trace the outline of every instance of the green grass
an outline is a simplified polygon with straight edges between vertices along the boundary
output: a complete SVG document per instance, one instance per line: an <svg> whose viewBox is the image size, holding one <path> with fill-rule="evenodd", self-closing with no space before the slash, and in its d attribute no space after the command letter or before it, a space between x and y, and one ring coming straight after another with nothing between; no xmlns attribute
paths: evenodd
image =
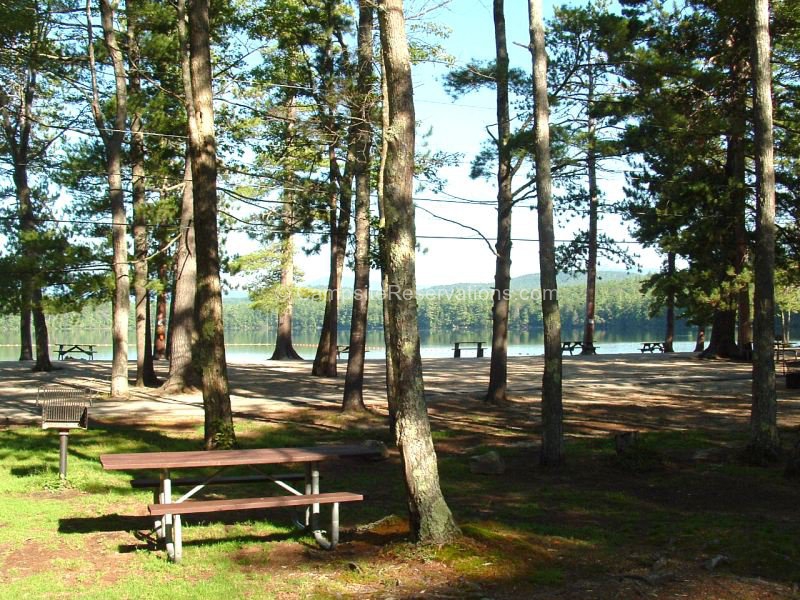
<svg viewBox="0 0 800 600"><path fill-rule="evenodd" d="M649 560L640 558L663 554L693 565L720 553L730 558L720 572L747 577L761 577L788 584L800 581L800 518L800 486L782 477L780 466L759 469L738 461L735 448L741 446L742 437L700 432L668 432L641 435L635 462L618 458L609 439L569 439L567 466L557 471L536 468L535 450L523 445L476 446L473 435L464 451L453 450L461 433L454 429L441 429L433 436L449 449L438 453L442 487L465 536L451 544L431 549L414 546L401 534L361 539L333 554L317 551L309 537L292 529L288 511L267 511L262 518L190 520L184 530L184 562L176 566L134 534L150 525L143 513L152 493L130 488L131 473L103 472L98 459L102 453L198 449L201 445L201 431L99 426L71 434L67 484L58 480L58 434L31 427L0 430L0 598L208 598L285 597L329 598L400 593L409 594L432 585L428 579L448 580L452 586L479 585L476 597L505 589L539 590L558 587L577 578L622 572ZM395 458L387 462L327 464L322 480L332 488L364 492L368 501L342 507L344 529L395 514L405 517L405 491L399 464ZM246 423L237 430L242 447L294 446L388 438L381 421L332 418L321 425L301 420L282 424ZM498 449L509 469L504 477L475 475L469 471L469 456L488 449ZM698 451L729 449L722 460L697 461L691 458ZM255 484L235 491L242 496L264 493ZM210 493L232 493L218 487Z"/></svg>

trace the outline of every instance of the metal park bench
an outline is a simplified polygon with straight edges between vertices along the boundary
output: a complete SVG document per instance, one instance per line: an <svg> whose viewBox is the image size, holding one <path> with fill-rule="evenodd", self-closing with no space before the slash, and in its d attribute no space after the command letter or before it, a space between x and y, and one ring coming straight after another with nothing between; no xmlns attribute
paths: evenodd
<svg viewBox="0 0 800 600"><path fill-rule="evenodd" d="M59 474L61 479L66 479L67 473L67 451L69 434L71 429L88 429L88 409L92 404L92 393L90 390L56 386L43 386L38 389L36 402L42 411L42 429L57 429L59 433L59 447L60 451L59 466Z"/></svg>

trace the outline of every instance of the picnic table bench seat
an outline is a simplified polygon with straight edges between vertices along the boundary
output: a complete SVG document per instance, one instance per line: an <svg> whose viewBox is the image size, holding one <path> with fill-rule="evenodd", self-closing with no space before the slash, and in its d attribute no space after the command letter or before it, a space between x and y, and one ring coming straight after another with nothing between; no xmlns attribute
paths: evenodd
<svg viewBox="0 0 800 600"><path fill-rule="evenodd" d="M155 534L164 542L169 559L178 563L182 556L182 515L224 512L284 507L306 507L304 518L295 522L310 532L321 547L330 551L336 547L339 537L339 503L364 500L361 494L342 491L319 493L319 463L338 459L359 457L372 460L384 457L384 451L374 447L359 445L326 446L229 450L130 453L101 455L100 460L105 470L156 470L160 472L159 478L141 478L131 481L132 486L138 488L154 488L154 502L147 505L148 513L155 518ZM272 481L291 495L207 500L194 500L195 494L209 485L236 483L254 483L261 481ZM299 464L305 464L304 473L295 472L270 474L261 472L259 467L270 465ZM331 505L331 525L327 532L319 527L319 509L322 504ZM215 473L207 475L172 477L172 470L193 469L216 469ZM255 474L221 476L227 468L246 467L259 471ZM192 486L188 493L173 496L173 486ZM304 489L295 489L286 481L304 479Z"/></svg>
<svg viewBox="0 0 800 600"><path fill-rule="evenodd" d="M363 495L349 492L329 492L315 494L283 496L272 496L252 498L239 498L216 500L201 500L178 503L157 503L148 505L148 513L155 516L171 514L194 514L269 508L307 506L317 504L337 504L343 502L363 501Z"/></svg>

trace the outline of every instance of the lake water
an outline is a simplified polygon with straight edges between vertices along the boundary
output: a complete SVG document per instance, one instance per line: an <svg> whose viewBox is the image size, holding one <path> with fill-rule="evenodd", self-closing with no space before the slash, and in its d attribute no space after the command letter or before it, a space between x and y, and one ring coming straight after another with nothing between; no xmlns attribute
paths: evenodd
<svg viewBox="0 0 800 600"><path fill-rule="evenodd" d="M226 332L226 355L230 362L256 362L266 360L273 353L275 332L264 330L255 332L232 331ZM481 341L488 347L491 341L491 330L478 331L421 332L421 353L424 358L453 357L453 341ZM638 353L643 341L660 341L664 334L659 327L651 331L618 332L600 331L596 333L595 343L599 354ZM111 347L109 331L102 330L57 330L50 333L51 343L94 344L96 351L95 360L111 360ZM543 355L543 339L541 333L511 332L509 338L509 356ZM316 332L298 332L293 336L296 350L304 358L313 359L318 339ZM0 361L18 360L19 350L17 334L3 331L0 335ZM379 359L385 357L382 331L371 331L368 335L367 344L368 348L367 359ZM676 335L674 349L678 352L691 352L695 347L694 332L684 331ZM563 340L578 340L583 337L580 331L564 332ZM349 332L340 332L338 344L348 345ZM135 345L131 335L129 348L131 360L135 358ZM462 350L463 357L474 356L475 351L473 347ZM485 355L489 356L490 352L487 348Z"/></svg>

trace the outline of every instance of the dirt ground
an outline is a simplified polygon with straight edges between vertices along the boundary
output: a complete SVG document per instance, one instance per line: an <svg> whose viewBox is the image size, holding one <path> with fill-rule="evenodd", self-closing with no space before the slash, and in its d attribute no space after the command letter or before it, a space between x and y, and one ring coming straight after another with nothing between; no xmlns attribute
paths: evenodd
<svg viewBox="0 0 800 600"><path fill-rule="evenodd" d="M612 355L564 357L564 391L565 431L570 438L605 437L617 431L747 431L750 408L750 365L726 361L701 361L690 354ZM386 544L408 532L405 524L352 533L350 543L342 545L338 560L362 558L365 554L386 563L386 569L398 582L397 592L366 588L355 594L361 597L392 598L619 598L771 599L798 597L797 586L707 569L695 556L681 558L632 554L604 567L602 576L583 576L536 594L506 581L503 586L459 580L439 561L395 555L396 549ZM532 446L537 442L542 357L520 357L509 359L509 404L501 408L486 407L482 401L488 379L489 359L429 359L424 361L426 393L433 429L452 433L436 443L440 459L462 455L477 446L512 444ZM310 362L268 362L228 365L234 419L266 423L331 419L341 400L345 362L341 361L339 379L322 379L310 376ZM591 472L598 462L582 464L578 456L561 475L542 475L549 484L565 483L586 490L610 492L625 488L659 505L677 505L688 510L709 510L729 504L752 505L778 519L797 522L796 498L773 497L766 500L732 480L693 484L684 497L672 487L663 489L635 474L629 477L614 470ZM37 387L48 384L83 386L103 394L109 391L110 362L69 360L56 363L59 369L50 373L32 373L27 364L0 362L0 422L7 425L36 423L39 417L35 403ZM203 422L201 394L163 395L156 389L132 389L129 400L99 399L91 410L91 419L105 423L197 426ZM800 432L800 390L786 390L783 377L778 377L779 427L793 436ZM383 361L366 361L365 400L374 413L385 414ZM309 550L296 544L285 544L270 561L290 570L309 561ZM462 510L478 519L495 517L491 498L470 499L461 497ZM522 493L535 493L535 484L524 480L529 463L508 465ZM664 473L681 484L681 466ZM559 561L566 550L555 546L546 548ZM563 522L576 516L554 513L553 518ZM167 365L163 363L156 368L163 377Z"/></svg>
<svg viewBox="0 0 800 600"><path fill-rule="evenodd" d="M565 411L568 432L574 435L596 435L620 429L648 430L674 428L746 427L750 406L750 366L744 363L699 360L692 354L679 354L574 356L565 357L563 370ZM324 379L310 376L310 362L268 362L228 365L231 399L236 418L267 419L278 413L308 408L335 408L341 401L346 361L339 361L340 378ZM0 423L17 424L37 422L36 392L39 386L51 384L85 387L106 395L110 387L110 362L104 361L66 360L55 363L59 369L48 373L32 373L27 365L17 362L0 362ZM471 405L480 404L488 381L489 359L439 359L423 360L426 393L432 420L458 418ZM192 424L203 423L201 394L164 395L157 389L131 388L130 399L100 399L91 410L91 418L109 422ZM538 420L542 357L515 357L509 359L509 409L517 413L519 421L511 426L526 429ZM366 361L365 403L376 412L385 412L384 361ZM777 378L782 428L800 426L800 390L787 390L782 377ZM157 372L164 376L167 363L157 363Z"/></svg>

